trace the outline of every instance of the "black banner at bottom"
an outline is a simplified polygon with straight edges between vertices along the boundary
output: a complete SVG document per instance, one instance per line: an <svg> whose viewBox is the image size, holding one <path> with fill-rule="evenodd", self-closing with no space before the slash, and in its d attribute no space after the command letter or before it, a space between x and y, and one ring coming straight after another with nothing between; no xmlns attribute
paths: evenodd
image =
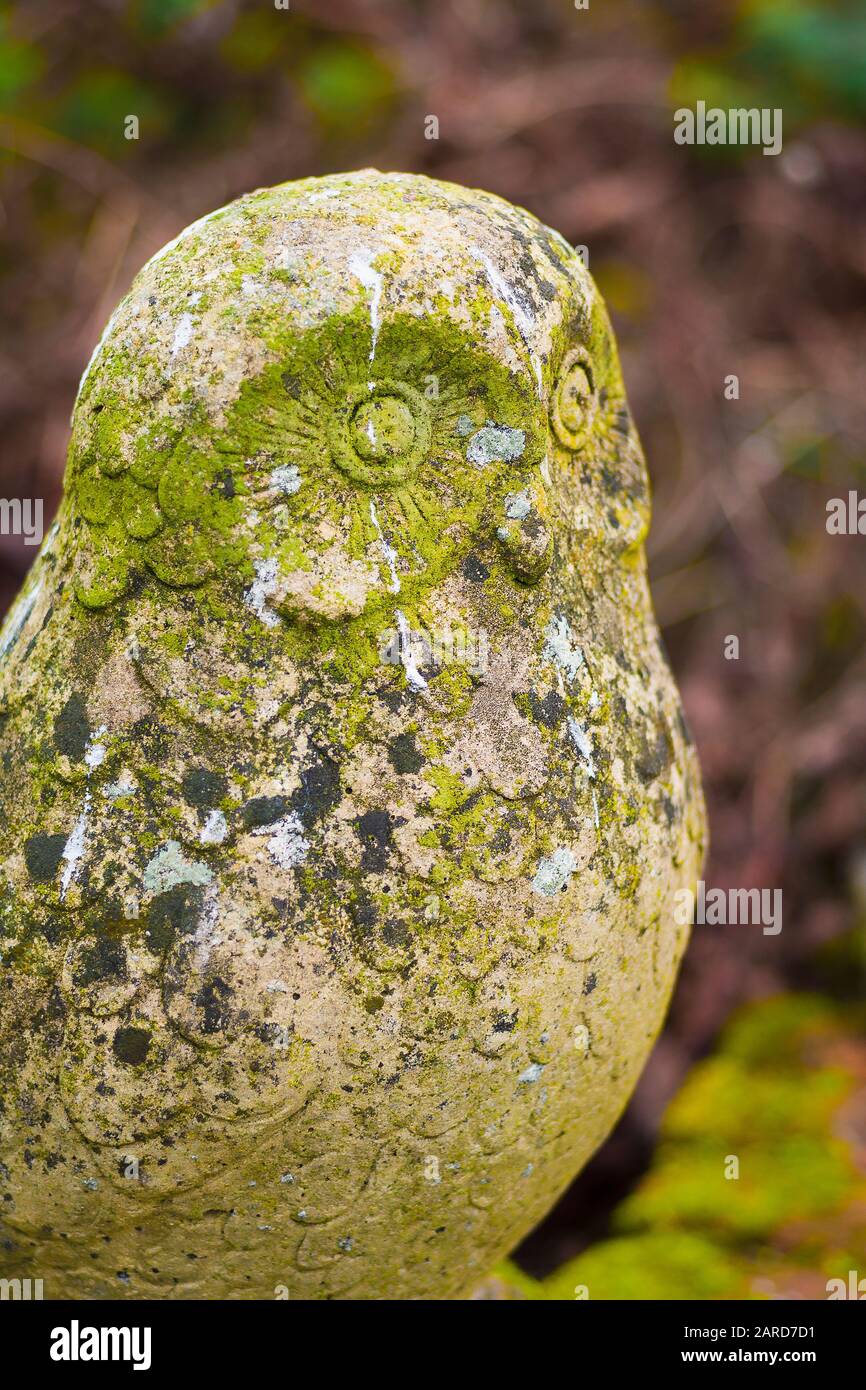
<svg viewBox="0 0 866 1390"><path fill-rule="evenodd" d="M401 1304L400 1323L394 1321L395 1304L364 1303L230 1302L215 1303L121 1301L96 1303L0 1300L0 1330L7 1354L14 1349L20 1366L60 1383L98 1378L101 1371L162 1376L168 1373L217 1373L291 1370L291 1356L304 1356L307 1366L315 1344L309 1340L313 1331L339 1329L347 1339L332 1348L338 1361L351 1356L352 1337L365 1360L373 1340L384 1350L385 1340L423 1327L430 1315L420 1304ZM577 1346L602 1353L606 1372L634 1369L664 1373L675 1367L810 1367L822 1376L858 1362L866 1326L866 1310L854 1299L837 1301L663 1302L590 1302L537 1306L512 1302L506 1323L498 1322L503 1311L472 1311L472 1304L436 1304L429 1326L440 1346L451 1325L462 1334L461 1345L473 1346L473 1332L489 1378L491 1355L514 1356L516 1334L544 1332L544 1343L519 1341L525 1358L536 1345L541 1362L547 1364L560 1336L571 1365ZM360 1306L363 1323L353 1322Z"/></svg>

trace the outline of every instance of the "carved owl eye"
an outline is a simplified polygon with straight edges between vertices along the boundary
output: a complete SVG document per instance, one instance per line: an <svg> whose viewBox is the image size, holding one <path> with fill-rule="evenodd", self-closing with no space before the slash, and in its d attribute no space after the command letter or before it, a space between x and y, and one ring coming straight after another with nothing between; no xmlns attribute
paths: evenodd
<svg viewBox="0 0 866 1390"><path fill-rule="evenodd" d="M593 368L588 353L582 348L575 348L568 353L563 361L558 380L551 402L551 424L558 440L569 450L577 451L585 444L594 424L598 406Z"/></svg>
<svg viewBox="0 0 866 1390"><path fill-rule="evenodd" d="M337 466L355 481L375 487L404 483L411 478L428 452L431 438L431 423L429 403L419 391L400 380L377 381L375 388L360 387L350 393L345 405L335 411L330 430L333 458Z"/></svg>

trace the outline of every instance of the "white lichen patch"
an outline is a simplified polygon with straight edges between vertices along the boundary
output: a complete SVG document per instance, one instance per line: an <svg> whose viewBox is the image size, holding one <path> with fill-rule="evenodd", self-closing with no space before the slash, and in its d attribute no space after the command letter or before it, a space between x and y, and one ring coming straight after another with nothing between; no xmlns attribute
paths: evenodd
<svg viewBox="0 0 866 1390"><path fill-rule="evenodd" d="M473 245L470 249L472 256L482 264L490 286L511 311L512 317L520 335L529 351L538 392L539 400L544 396L542 360L534 347L537 336L536 316L531 304L527 303L526 292L522 297L517 288L493 263L489 256Z"/></svg>
<svg viewBox="0 0 866 1390"><path fill-rule="evenodd" d="M525 448L526 438L525 431L504 426L496 425L493 421L476 432L470 440L467 450L467 459L477 467L482 468L493 462L513 462L521 457Z"/></svg>
<svg viewBox="0 0 866 1390"><path fill-rule="evenodd" d="M399 638L400 659L405 671L407 681L411 688L416 691L426 690L428 686L426 680L418 669L412 651L412 637L410 628L404 613L398 609L395 614Z"/></svg>
<svg viewBox="0 0 866 1390"><path fill-rule="evenodd" d="M376 252L367 248L361 248L349 257L349 269L370 293L370 303L369 307L371 330L371 345L369 355L370 365L374 363L380 328L380 314L383 289L383 277L372 265ZM369 386L372 390L372 381Z"/></svg>
<svg viewBox="0 0 866 1390"><path fill-rule="evenodd" d="M101 765L104 760L107 750L104 744L97 741L107 732L106 726L101 726L91 736L86 750L84 761L89 773Z"/></svg>
<svg viewBox="0 0 866 1390"><path fill-rule="evenodd" d="M531 340L535 327L534 314L516 289L493 263L489 256L477 247L473 246L470 250L472 255L484 268L489 284L511 311L515 323L524 341Z"/></svg>
<svg viewBox="0 0 866 1390"><path fill-rule="evenodd" d="M294 868L304 863L310 848L309 842L305 837L302 823L296 813L292 812L276 822L256 829L254 835L268 835L267 848L274 863L284 870Z"/></svg>
<svg viewBox="0 0 866 1390"><path fill-rule="evenodd" d="M274 627L279 623L278 614L268 606L267 599L272 596L276 588L278 567L276 558L255 561L256 578L244 596L245 605L267 626Z"/></svg>
<svg viewBox="0 0 866 1390"><path fill-rule="evenodd" d="M171 357L173 358L192 341L194 329L194 321L192 315L184 312L179 319L173 336L171 348Z"/></svg>
<svg viewBox="0 0 866 1390"><path fill-rule="evenodd" d="M226 838L228 831L228 825L224 814L219 808L210 811L204 826L200 832L199 839L202 844L221 844Z"/></svg>
<svg viewBox="0 0 866 1390"><path fill-rule="evenodd" d="M588 732L573 716L569 715L567 719L569 734L590 779L594 779L596 772L591 737Z"/></svg>
<svg viewBox="0 0 866 1390"><path fill-rule="evenodd" d="M554 615L545 629L545 642L542 655L545 659L554 663L565 675L569 681L573 680L582 664L584 659L582 650L574 640L570 625L564 615Z"/></svg>
<svg viewBox="0 0 866 1390"><path fill-rule="evenodd" d="M65 867L61 876L60 893L61 900L65 898L68 889L77 876L78 868L85 851L86 845L88 822L91 805L91 795L89 791L85 796L83 809L63 849L62 857Z"/></svg>
<svg viewBox="0 0 866 1390"><path fill-rule="evenodd" d="M397 569L397 562L398 556L394 547L387 541L380 525L374 501L371 499L369 504L371 521L378 534L385 559L389 570L390 577L389 590L395 594L400 592L401 585Z"/></svg>
<svg viewBox="0 0 866 1390"><path fill-rule="evenodd" d="M23 594L13 606L3 625L0 640L0 658L1 660L17 638L34 608L41 589L41 581L38 581L30 591Z"/></svg>
<svg viewBox="0 0 866 1390"><path fill-rule="evenodd" d="M213 873L207 865L185 859L180 843L175 840L170 840L159 849L146 866L143 875L143 887L145 892L158 895L180 884L188 884L200 886L209 884L213 879Z"/></svg>
<svg viewBox="0 0 866 1390"><path fill-rule="evenodd" d="M130 795L134 792L136 784L132 774L125 769L116 781L105 785L102 789L103 795L111 801L115 801Z"/></svg>
<svg viewBox="0 0 866 1390"><path fill-rule="evenodd" d="M558 848L548 857L541 860L532 883L533 891L538 895L552 897L568 886L572 875L577 867L577 860L569 848Z"/></svg>

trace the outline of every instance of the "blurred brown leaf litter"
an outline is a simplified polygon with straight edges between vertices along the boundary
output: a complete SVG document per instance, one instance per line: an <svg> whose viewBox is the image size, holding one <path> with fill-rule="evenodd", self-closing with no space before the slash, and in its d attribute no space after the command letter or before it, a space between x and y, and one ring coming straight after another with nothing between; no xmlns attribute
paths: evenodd
<svg viewBox="0 0 866 1390"><path fill-rule="evenodd" d="M866 487L866 131L866 12L852 0L748 0L744 3L620 0L577 10L569 0L292 0L288 11L261 0L37 0L0 9L0 495L45 497L47 520L57 504L76 384L108 315L145 259L193 219L260 185L363 166L416 171L491 190L527 208L588 251L589 266L613 313L631 402L647 452L655 494L650 556L655 601L704 767L712 836L708 884L783 888L785 929L775 938L749 927L697 927L665 1032L619 1129L519 1255L528 1271L545 1274L605 1234L614 1208L652 1161L662 1113L697 1060L710 1054L727 1019L741 1002L806 989L838 1001L866 994L866 654L866 539L826 533L826 501ZM697 102L783 109L784 149L776 158L754 147L681 147L673 142L673 110ZM17 537L0 535L0 602L6 607L34 554ZM725 636L740 637L739 660L724 659ZM139 117L139 140L124 139L124 118ZM739 399L725 399L725 378L737 375ZM428 115L439 118L439 139L424 138Z"/></svg>

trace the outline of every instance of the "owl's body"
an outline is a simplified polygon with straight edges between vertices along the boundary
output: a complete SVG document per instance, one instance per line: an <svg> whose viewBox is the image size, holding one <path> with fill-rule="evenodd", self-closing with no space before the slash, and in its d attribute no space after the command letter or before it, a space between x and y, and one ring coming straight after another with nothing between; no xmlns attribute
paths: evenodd
<svg viewBox="0 0 866 1390"><path fill-rule="evenodd" d="M61 515L2 633L0 972L0 1276L43 1277L46 1297L451 1297L463 1295L539 1219L613 1126L660 1027L686 933L674 920L675 893L698 874L704 821L697 769L650 609L642 550L648 515L646 479L603 306L578 258L557 235L498 199L425 179L366 172L256 192L192 227L143 270L115 314L81 386Z"/></svg>

